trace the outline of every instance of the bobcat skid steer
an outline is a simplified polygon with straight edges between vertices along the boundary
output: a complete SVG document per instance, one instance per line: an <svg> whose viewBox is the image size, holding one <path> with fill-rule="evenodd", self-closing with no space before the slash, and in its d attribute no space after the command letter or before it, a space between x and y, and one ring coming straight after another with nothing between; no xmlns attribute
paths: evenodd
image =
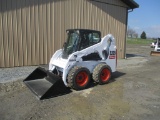
<svg viewBox="0 0 160 120"><path fill-rule="evenodd" d="M153 52L152 50L150 54L152 56L160 56L160 38L158 38Z"/></svg>
<svg viewBox="0 0 160 120"><path fill-rule="evenodd" d="M56 51L50 60L49 65L49 70L45 70L44 68L39 67L32 72L24 81L24 82L30 89L39 99L43 99L47 93L54 92L50 90L52 89L57 81L62 80L65 86L68 87L78 90L85 89L88 85L89 84L91 79L100 84L103 84L108 83L111 77L112 73L116 71L117 55L114 37L110 34L107 35L102 38L101 39L101 35L100 31L83 29L68 29L70 30L66 30L66 31L68 35L67 40L64 44L63 49L60 49Z"/></svg>

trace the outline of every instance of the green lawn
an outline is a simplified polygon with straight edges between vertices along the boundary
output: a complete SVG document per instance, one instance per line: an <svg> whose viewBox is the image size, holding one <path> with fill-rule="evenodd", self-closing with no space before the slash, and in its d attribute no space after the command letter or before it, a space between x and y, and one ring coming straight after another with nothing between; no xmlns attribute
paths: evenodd
<svg viewBox="0 0 160 120"><path fill-rule="evenodd" d="M147 45L152 44L150 43L156 40L147 39L133 38L127 38L127 44L134 44Z"/></svg>

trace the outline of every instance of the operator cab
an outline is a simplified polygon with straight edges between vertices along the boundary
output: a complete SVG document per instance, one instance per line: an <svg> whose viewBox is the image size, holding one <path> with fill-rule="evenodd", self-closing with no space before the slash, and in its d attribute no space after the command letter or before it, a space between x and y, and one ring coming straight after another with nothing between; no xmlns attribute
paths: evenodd
<svg viewBox="0 0 160 120"><path fill-rule="evenodd" d="M67 40L64 44L63 49L63 53L62 58L67 59L69 55L77 51L79 51L91 46L100 42L101 40L101 35L100 31L91 30L85 29L68 29L67 31L66 29L67 35Z"/></svg>

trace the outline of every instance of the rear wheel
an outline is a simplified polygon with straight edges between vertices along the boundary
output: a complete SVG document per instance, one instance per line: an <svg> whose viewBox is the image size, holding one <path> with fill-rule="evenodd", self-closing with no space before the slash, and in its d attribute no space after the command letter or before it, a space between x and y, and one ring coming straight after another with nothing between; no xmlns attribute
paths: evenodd
<svg viewBox="0 0 160 120"><path fill-rule="evenodd" d="M79 90L83 89L87 87L90 81L90 73L88 69L84 67L76 66L74 67L70 70L70 71L68 75L68 86L74 89Z"/></svg>
<svg viewBox="0 0 160 120"><path fill-rule="evenodd" d="M95 68L92 75L94 81L99 83L100 84L104 84L108 83L111 77L111 70L109 66L105 64L101 64L103 63L99 64L95 67Z"/></svg>

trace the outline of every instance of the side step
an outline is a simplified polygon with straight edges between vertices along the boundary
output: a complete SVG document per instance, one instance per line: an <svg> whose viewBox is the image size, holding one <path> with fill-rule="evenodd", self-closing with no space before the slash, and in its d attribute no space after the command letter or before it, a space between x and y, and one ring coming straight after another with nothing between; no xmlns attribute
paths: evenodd
<svg viewBox="0 0 160 120"><path fill-rule="evenodd" d="M153 56L160 56L160 51L151 51L150 55Z"/></svg>
<svg viewBox="0 0 160 120"><path fill-rule="evenodd" d="M54 86L57 81L61 80L61 77L57 76L50 72L44 69L44 68L39 67L37 68L23 81L26 85L40 100L44 98L53 91L52 91Z"/></svg>

